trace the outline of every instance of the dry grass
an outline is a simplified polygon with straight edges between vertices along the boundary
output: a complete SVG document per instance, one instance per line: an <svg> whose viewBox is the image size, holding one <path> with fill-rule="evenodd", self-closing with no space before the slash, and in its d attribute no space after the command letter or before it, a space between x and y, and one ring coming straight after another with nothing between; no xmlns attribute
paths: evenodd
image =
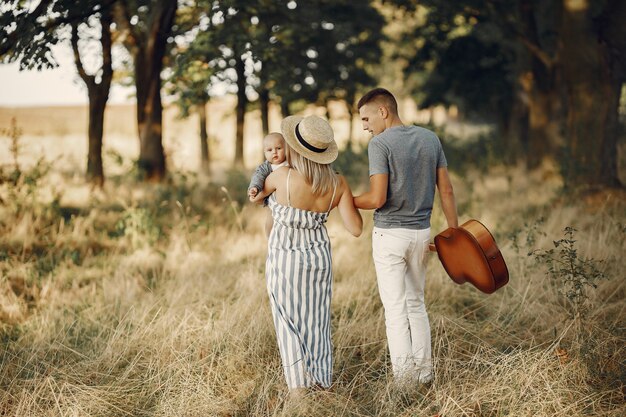
<svg viewBox="0 0 626 417"><path fill-rule="evenodd" d="M14 117L24 134L21 141L22 163L31 165L41 157L65 168L66 173L83 172L87 153L87 132L88 112L86 106L61 106L57 107L0 107L0 126L8 126ZM188 119L181 119L176 106L166 106L163 118L163 143L170 168L177 170L197 170L200 166L199 119L194 113ZM103 146L105 155L104 166L106 175L119 174L121 170L109 154L113 152L129 159L136 159L139 151L139 143L136 137L135 105L109 105L105 113ZM229 168L234 156L236 120L234 110L236 101L233 95L212 99L207 106L208 121L207 126L213 162L217 170ZM245 162L250 169L262 162L262 129L259 109L247 113L244 135L245 141ZM328 109L312 106L304 109L304 113L324 115L330 117L339 145L344 146L348 135L348 114L344 104L340 102L331 102ZM270 110L269 125L270 131L280 131L281 114L278 106L271 105ZM0 164L10 163L11 159L8 142L0 141ZM355 140L364 142L367 138L356 117L353 129ZM412 106L406 105L407 109L415 108L411 101ZM415 119L413 110L410 114Z"/></svg>
<svg viewBox="0 0 626 417"><path fill-rule="evenodd" d="M436 379L432 386L395 387L389 373L382 308L377 293L368 232L356 240L344 231L335 212L327 225L332 239L335 277L332 316L334 351L334 384L330 391L312 392L299 402L287 399L264 282L265 239L262 228L265 209L237 205L240 225L229 200L217 186L175 175L170 186L140 185L125 177L96 195L70 176L53 171L37 180L36 187L0 183L0 416L314 416L621 416L625 414L625 260L626 196L617 192L597 194L573 201L560 193L559 179L547 169L528 175L520 168L495 168L488 177L475 171L454 179L463 218L478 217L493 230L512 274L510 284L489 297L467 285L458 286L449 279L434 256L429 260L426 296L432 326ZM596 259L608 278L589 290L585 316L573 317L559 286L548 278L545 266L526 254L530 250L550 247L568 225L576 227L579 255ZM444 219L436 207L432 230L442 230ZM366 213L366 231L371 230L371 213Z"/></svg>

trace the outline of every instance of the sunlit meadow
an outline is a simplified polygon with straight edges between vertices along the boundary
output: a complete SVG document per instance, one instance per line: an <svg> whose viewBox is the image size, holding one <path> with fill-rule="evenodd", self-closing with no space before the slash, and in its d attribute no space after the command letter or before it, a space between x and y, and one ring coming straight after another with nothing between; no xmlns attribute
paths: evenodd
<svg viewBox="0 0 626 417"><path fill-rule="evenodd" d="M214 165L212 175L199 175L194 122L167 119L165 141L172 172L166 184L141 184L132 173L137 144L132 127L132 109L109 111L105 136L107 185L103 190L90 190L82 181L86 143L82 122L72 126L58 109L34 115L26 109L0 112L3 130L14 115L21 130L16 152L7 133L1 139L0 214L0 415L17 416L622 416L626 414L625 252L626 248L626 196L621 192L594 192L573 197L562 192L558 175L549 165L529 173L518 166L507 167L493 159L479 165L450 163L461 221L473 218L483 221L494 234L510 270L510 284L488 296L467 284L461 286L450 281L434 253L429 258L426 298L432 328L436 378L431 386L394 386L387 356L382 306L378 297L371 254L371 213L364 211L365 233L356 240L344 230L335 212L328 223L333 248L334 274L332 313L334 353L334 384L330 390L312 392L299 400L289 399L282 375L264 280L266 241L263 231L264 209L244 203L249 173L229 170L233 116L216 110L209 121ZM348 172L353 189L361 189L368 176L359 142L354 153L344 153L338 167ZM260 161L260 137L249 135L247 154L249 169ZM567 237L567 228L572 226L575 253L553 243ZM335 120L339 143L345 143L347 128L345 119ZM441 211L435 207L432 231L445 229Z"/></svg>

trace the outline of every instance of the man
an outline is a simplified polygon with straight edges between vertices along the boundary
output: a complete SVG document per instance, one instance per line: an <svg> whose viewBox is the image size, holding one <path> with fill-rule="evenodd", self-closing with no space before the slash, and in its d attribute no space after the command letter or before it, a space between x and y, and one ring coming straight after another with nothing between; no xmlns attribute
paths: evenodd
<svg viewBox="0 0 626 417"><path fill-rule="evenodd" d="M405 126L399 116L395 97L387 89L377 88L370 91L359 100L358 107L364 130L368 131L374 136L368 146L370 190L354 198L355 207L363 209L375 209L372 245L379 292L385 311L386 332L394 377L400 381L416 380L422 383L427 383L433 380L430 327L424 303L425 265L424 261L430 238L430 223L435 187L439 190L442 208L449 227L459 227L454 195L447 169L447 163L438 137L431 130L411 125Z"/></svg>

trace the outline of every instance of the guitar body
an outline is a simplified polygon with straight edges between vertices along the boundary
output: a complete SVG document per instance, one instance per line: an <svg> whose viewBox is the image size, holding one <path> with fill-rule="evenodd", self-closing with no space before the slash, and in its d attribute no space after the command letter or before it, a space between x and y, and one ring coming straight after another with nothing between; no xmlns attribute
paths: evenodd
<svg viewBox="0 0 626 417"><path fill-rule="evenodd" d="M492 235L483 224L475 220L470 220L457 228L449 228L435 236L434 240L437 253L444 268L452 280L459 284L469 282L482 292L490 294L508 283L509 277L508 269Z"/></svg>

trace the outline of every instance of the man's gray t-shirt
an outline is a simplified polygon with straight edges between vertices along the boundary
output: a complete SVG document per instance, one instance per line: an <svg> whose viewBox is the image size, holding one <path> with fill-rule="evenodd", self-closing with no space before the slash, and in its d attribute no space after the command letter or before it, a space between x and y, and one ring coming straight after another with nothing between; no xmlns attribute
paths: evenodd
<svg viewBox="0 0 626 417"><path fill-rule="evenodd" d="M391 228L424 229L429 228L436 184L436 168L447 166L447 162L439 139L433 131L417 126L398 126L387 129L372 139L368 145L369 167L370 176L377 174L389 174L386 204L374 212L374 226L381 228Z"/></svg>

